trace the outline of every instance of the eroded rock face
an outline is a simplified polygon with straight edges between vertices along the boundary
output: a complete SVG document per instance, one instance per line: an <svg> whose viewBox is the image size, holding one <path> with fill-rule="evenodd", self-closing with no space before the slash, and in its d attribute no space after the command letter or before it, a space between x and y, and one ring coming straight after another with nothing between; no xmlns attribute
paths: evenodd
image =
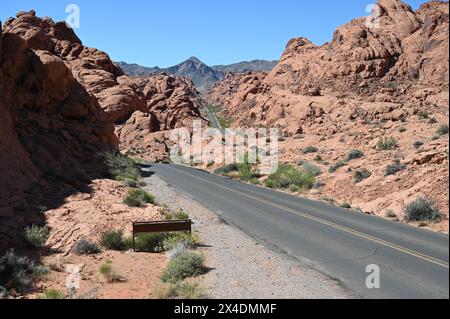
<svg viewBox="0 0 450 319"><path fill-rule="evenodd" d="M311 102L329 104L324 115L329 118L333 112L339 112L359 104L361 100L368 102L398 102L408 100L417 107L421 107L411 96L416 91L423 88L437 87L439 91L448 90L448 26L448 3L433 1L425 4L416 12L399 0L380 0L375 7L372 17L356 19L336 30L332 42L317 46L304 38L293 39L288 43L279 63L267 76L243 75L230 76L211 90L208 95L212 101L224 106L228 115L235 118L237 125L246 125L250 118L262 125L275 125L294 133L302 122L301 114L305 113Z"/></svg>
<svg viewBox="0 0 450 319"><path fill-rule="evenodd" d="M449 11L448 2L432 1L424 4L415 12L399 0L380 0L373 15L369 18L355 19L337 29L331 42L318 46L303 38L292 39L287 45L278 65L268 75L255 73L230 75L207 94L212 103L223 106L222 116L232 118L234 127L277 127L286 141L280 143L280 162L296 165L305 160L320 167L323 172L320 179L325 186L310 193L311 197L318 199L325 196L360 207L366 212L384 216L386 210L393 209L401 219L403 205L412 201L419 195L427 196L436 202L443 213L448 217L448 135L436 136L439 127L448 124L449 102L448 96L449 56L448 45ZM362 160L350 162L345 168L329 173L330 166L343 159L351 149L360 149L366 154ZM392 137L398 142L398 148L389 152L380 152L376 148L379 138ZM406 164L406 168L398 175L385 176L386 167L396 161ZM368 169L372 175L367 181L355 184L353 173L362 169ZM306 155L301 151L312 144L319 149L318 154ZM448 233L448 218L446 218L434 228Z"/></svg>
<svg viewBox="0 0 450 319"><path fill-rule="evenodd" d="M199 110L198 93L191 81L181 78L162 74L143 78L132 78L125 76L122 70L114 64L106 53L96 49L85 47L73 31L64 23L55 23L49 18L38 18L33 11L28 13L22 12L14 19L8 19L3 28L5 32L15 35L23 40L26 45L53 65L48 69L55 74L51 74L45 85L56 94L65 95L61 87L64 83L52 87L52 79L67 79L71 78L77 81L93 100L97 100L104 112L107 119L117 125L116 131L122 143L122 148L127 148L131 142L130 138L154 132L162 131L192 125L192 119L201 118ZM73 116L77 114L85 114L86 110L77 110L82 106L74 102L64 108L65 115ZM145 123L135 124L143 119ZM67 76L59 73L66 72Z"/></svg>
<svg viewBox="0 0 450 319"><path fill-rule="evenodd" d="M102 162L98 157L101 152L107 149L117 147L118 142L114 132L114 127L98 103L73 75L66 61L55 52L55 44L42 34L44 27L50 21L37 19L31 12L20 14L18 19L9 21L0 34L0 208L0 249L17 234L21 234L24 224L37 220L30 214L26 214L29 208L23 198L38 182L51 179L63 184L81 188L82 181L103 171ZM61 25L56 25L49 30L56 38L60 37ZM40 27L30 27L28 21L33 21ZM44 188L39 190L44 197Z"/></svg>

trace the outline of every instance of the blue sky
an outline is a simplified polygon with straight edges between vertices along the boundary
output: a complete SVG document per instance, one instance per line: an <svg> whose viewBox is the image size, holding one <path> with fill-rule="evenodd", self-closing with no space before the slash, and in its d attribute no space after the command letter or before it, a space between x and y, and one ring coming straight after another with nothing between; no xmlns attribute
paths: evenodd
<svg viewBox="0 0 450 319"><path fill-rule="evenodd" d="M36 9L38 16L50 16L55 20L65 20L67 16L65 9L68 4L74 3L80 7L80 15L81 28L75 30L85 45L103 50L109 53L112 59L149 66L172 66L192 56L196 56L209 65L228 64L245 60L262 59L278 59L290 38L304 36L318 44L331 40L333 31L339 26L354 18L367 15L366 8L373 0L245 0L175 0L167 1L145 0L74 0L70 1L52 0L15 0L2 1L0 15L2 21L21 10ZM413 8L417 9L424 0L406 0Z"/></svg>

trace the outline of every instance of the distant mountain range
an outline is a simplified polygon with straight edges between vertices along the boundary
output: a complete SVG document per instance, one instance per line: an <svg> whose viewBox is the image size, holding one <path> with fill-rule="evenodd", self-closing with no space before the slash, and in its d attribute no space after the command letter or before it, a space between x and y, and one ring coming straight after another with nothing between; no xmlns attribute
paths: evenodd
<svg viewBox="0 0 450 319"><path fill-rule="evenodd" d="M177 65L168 68L150 67L146 67L136 64L131 64L124 62L118 62L117 65L119 65L127 75L134 76L142 76L154 74L165 73L172 75L190 78L201 93L211 88L215 83L224 79L227 73L241 73L251 71L271 71L276 65L278 61L274 61L256 60L248 62L244 62L228 65L209 66L204 63L195 57L192 57L187 60Z"/></svg>

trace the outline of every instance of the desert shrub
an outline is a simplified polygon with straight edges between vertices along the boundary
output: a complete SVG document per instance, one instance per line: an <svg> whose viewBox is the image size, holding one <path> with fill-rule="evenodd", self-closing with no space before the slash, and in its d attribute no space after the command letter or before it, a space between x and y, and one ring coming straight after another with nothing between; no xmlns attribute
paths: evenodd
<svg viewBox="0 0 450 319"><path fill-rule="evenodd" d="M75 254L80 255L91 255L100 253L100 247L96 244L88 240L82 239L75 244L74 249L73 249Z"/></svg>
<svg viewBox="0 0 450 319"><path fill-rule="evenodd" d="M300 191L300 188L299 187L295 185L291 185L289 189L290 189L290 191L295 193Z"/></svg>
<svg viewBox="0 0 450 319"><path fill-rule="evenodd" d="M424 145L424 142L420 141L417 141L413 143L414 148L418 149Z"/></svg>
<svg viewBox="0 0 450 319"><path fill-rule="evenodd" d="M320 167L317 166L307 162L303 162L302 167L305 172L315 177L322 175L322 171Z"/></svg>
<svg viewBox="0 0 450 319"><path fill-rule="evenodd" d="M442 216L439 210L434 203L430 200L424 197L418 197L416 200L404 206L404 211L406 221L432 221L439 220Z"/></svg>
<svg viewBox="0 0 450 319"><path fill-rule="evenodd" d="M305 148L303 152L305 154L317 153L318 152L318 148L313 146L309 146Z"/></svg>
<svg viewBox="0 0 450 319"><path fill-rule="evenodd" d="M145 207L147 203L148 204L153 204L155 200L154 196L140 189L132 189L134 190L130 190L127 196L124 200L123 203L129 206L134 207Z"/></svg>
<svg viewBox="0 0 450 319"><path fill-rule="evenodd" d="M256 177L258 177L256 173L253 171L253 167L251 164L245 163L243 164L238 164L238 166L239 176L241 180L248 181Z"/></svg>
<svg viewBox="0 0 450 319"><path fill-rule="evenodd" d="M364 157L364 152L363 152L360 150L351 150L347 155L347 161L352 161L350 160L358 159Z"/></svg>
<svg viewBox="0 0 450 319"><path fill-rule="evenodd" d="M159 299L178 299L187 300L206 299L207 296L205 292L200 288L198 284L186 282L177 282L177 283L166 286L159 287L156 291L156 297Z"/></svg>
<svg viewBox="0 0 450 319"><path fill-rule="evenodd" d="M424 111L420 111L418 114L419 118L422 119L427 119L429 118L429 114L428 113Z"/></svg>
<svg viewBox="0 0 450 319"><path fill-rule="evenodd" d="M275 181L271 179L267 179L265 182L265 186L269 188L273 188L272 189L276 187L275 185Z"/></svg>
<svg viewBox="0 0 450 319"><path fill-rule="evenodd" d="M188 249L193 249L197 247L199 243L199 241L198 237L194 234L192 234L184 232L174 232L176 233L171 233L167 235L164 239L162 244L163 248L165 251L170 250L174 248L179 244L181 243L185 245Z"/></svg>
<svg viewBox="0 0 450 319"><path fill-rule="evenodd" d="M403 170L406 168L406 165L401 163L402 162L398 161L393 164L389 165L385 168L385 176L389 176L394 175Z"/></svg>
<svg viewBox="0 0 450 319"><path fill-rule="evenodd" d="M100 244L107 249L114 250L123 250L126 248L126 244L123 235L123 231L121 230L113 230L105 232L101 235L101 237Z"/></svg>
<svg viewBox="0 0 450 319"><path fill-rule="evenodd" d="M178 212L175 216L177 218L175 219L182 220L188 220L190 218L189 214L183 211Z"/></svg>
<svg viewBox="0 0 450 319"><path fill-rule="evenodd" d="M377 143L377 148L380 150L392 150L397 148L398 146L398 144L396 140L392 137L381 137Z"/></svg>
<svg viewBox="0 0 450 319"><path fill-rule="evenodd" d="M329 168L329 172L332 173L336 172L338 169L343 167L347 165L347 162L343 160L341 160L337 162Z"/></svg>
<svg viewBox="0 0 450 319"><path fill-rule="evenodd" d="M168 235L163 233L141 233L135 235L135 247L137 251L156 253L163 252L164 248L163 243ZM132 248L132 237L126 240L126 244L128 248Z"/></svg>
<svg viewBox="0 0 450 319"><path fill-rule="evenodd" d="M322 162L323 162L323 158L319 155L317 155L314 159L314 161L319 163Z"/></svg>
<svg viewBox="0 0 450 319"><path fill-rule="evenodd" d="M438 123L437 119L433 117L429 119L428 123L430 124L434 124Z"/></svg>
<svg viewBox="0 0 450 319"><path fill-rule="evenodd" d="M168 251L167 256L169 261L188 251L190 249L186 246L188 245L184 242L178 242L173 248Z"/></svg>
<svg viewBox="0 0 450 319"><path fill-rule="evenodd" d="M34 247L43 247L48 239L49 235L49 230L47 226L42 226L42 227L35 225L33 225L29 227L26 227L24 233L25 239L29 245L33 246Z"/></svg>
<svg viewBox="0 0 450 319"><path fill-rule="evenodd" d="M35 279L37 279L49 271L46 268L36 264L35 262L25 257L17 256L14 252L14 250L9 250L4 256L0 257L0 286L4 287L13 288L21 292L27 291L33 284Z"/></svg>
<svg viewBox="0 0 450 319"><path fill-rule="evenodd" d="M119 282L125 281L124 280L124 278L117 273L114 269L112 263L113 262L108 261L101 265L99 269L100 274L102 274L108 283Z"/></svg>
<svg viewBox="0 0 450 319"><path fill-rule="evenodd" d="M191 277L200 275L204 272L205 268L204 264L205 260L204 256L196 253L190 252L185 252L170 261L167 267L161 275L161 281L168 283L175 283L181 280Z"/></svg>
<svg viewBox="0 0 450 319"><path fill-rule="evenodd" d="M272 188L281 188L288 189L291 185L295 185L301 189L311 189L313 185L315 180L314 176L304 170L300 170L295 167L291 165L280 165L276 173L270 175L268 180L273 181L268 183L274 187ZM268 182L266 180L266 187Z"/></svg>
<svg viewBox="0 0 450 319"><path fill-rule="evenodd" d="M370 177L372 175L371 172L366 169L361 169L363 170L359 170L354 173L354 178L356 183L359 183Z"/></svg>
<svg viewBox="0 0 450 319"><path fill-rule="evenodd" d="M346 209L350 209L353 207L348 203L346 202L342 204L341 207L342 208Z"/></svg>
<svg viewBox="0 0 450 319"><path fill-rule="evenodd" d="M255 177L251 179L250 180L249 182L254 185L258 185L260 184L260 180L257 178Z"/></svg>
<svg viewBox="0 0 450 319"><path fill-rule="evenodd" d="M397 216L397 215L391 208L389 211L388 209L385 213L385 217L388 218L396 218Z"/></svg>
<svg viewBox="0 0 450 319"><path fill-rule="evenodd" d="M46 289L42 295L38 297L40 298L38 299L53 299L58 300L65 299L65 296L63 292L57 289Z"/></svg>
<svg viewBox="0 0 450 319"><path fill-rule="evenodd" d="M400 128L398 129L400 133L403 133L407 131L407 130L404 126L400 126L402 127L398 127Z"/></svg>
<svg viewBox="0 0 450 319"><path fill-rule="evenodd" d="M449 134L449 126L446 124L444 124L440 126L436 132L437 135L440 136L446 135Z"/></svg>
<svg viewBox="0 0 450 319"><path fill-rule="evenodd" d="M231 163L233 164L229 164L215 170L215 174L222 175L226 175L232 172L237 172L239 169L239 165L236 163Z"/></svg>
<svg viewBox="0 0 450 319"><path fill-rule="evenodd" d="M320 180L316 180L313 185L313 189L318 189L322 188L326 186L326 183L324 181Z"/></svg>
<svg viewBox="0 0 450 319"><path fill-rule="evenodd" d="M234 121L234 119L225 117L217 117L219 124L222 129L230 128L231 125Z"/></svg>
<svg viewBox="0 0 450 319"><path fill-rule="evenodd" d="M122 181L128 180L128 181L132 180L136 182L140 180L141 176L141 172L137 164L132 159L117 152L105 152L104 155L105 161L108 168L109 173L115 180Z"/></svg>

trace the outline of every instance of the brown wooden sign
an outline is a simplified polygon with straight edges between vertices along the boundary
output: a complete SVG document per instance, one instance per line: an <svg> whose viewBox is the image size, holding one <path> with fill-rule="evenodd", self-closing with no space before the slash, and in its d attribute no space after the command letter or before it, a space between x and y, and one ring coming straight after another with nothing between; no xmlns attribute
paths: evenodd
<svg viewBox="0 0 450 319"><path fill-rule="evenodd" d="M133 222L133 251L135 251L135 238L136 234L143 233L147 233L170 232L180 232L184 231L192 233L192 222L189 218L189 220L183 220L163 221L141 222Z"/></svg>

